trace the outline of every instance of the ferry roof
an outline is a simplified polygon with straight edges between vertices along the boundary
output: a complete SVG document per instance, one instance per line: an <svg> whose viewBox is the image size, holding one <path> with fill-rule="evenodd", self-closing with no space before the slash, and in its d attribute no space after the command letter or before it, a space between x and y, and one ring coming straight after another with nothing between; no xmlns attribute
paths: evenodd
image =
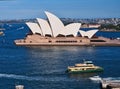
<svg viewBox="0 0 120 89"><path fill-rule="evenodd" d="M84 61L84 63L90 63L90 64L94 62L90 61Z"/></svg>

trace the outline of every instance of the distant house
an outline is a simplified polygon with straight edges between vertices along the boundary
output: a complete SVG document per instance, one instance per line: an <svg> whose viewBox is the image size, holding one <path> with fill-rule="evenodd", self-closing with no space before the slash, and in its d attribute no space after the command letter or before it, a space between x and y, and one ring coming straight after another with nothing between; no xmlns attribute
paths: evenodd
<svg viewBox="0 0 120 89"><path fill-rule="evenodd" d="M89 24L88 27L91 28L98 28L102 25L96 24Z"/></svg>
<svg viewBox="0 0 120 89"><path fill-rule="evenodd" d="M84 25L83 23L81 27L84 28L98 28L102 25L98 24L88 24L84 23Z"/></svg>

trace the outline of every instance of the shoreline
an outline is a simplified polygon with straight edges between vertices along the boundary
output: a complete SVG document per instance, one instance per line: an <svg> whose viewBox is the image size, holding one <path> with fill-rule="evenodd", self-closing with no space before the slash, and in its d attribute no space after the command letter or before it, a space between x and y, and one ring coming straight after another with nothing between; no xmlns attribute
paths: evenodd
<svg viewBox="0 0 120 89"><path fill-rule="evenodd" d="M98 31L105 32L120 32L120 29L119 31L115 30L100 30Z"/></svg>
<svg viewBox="0 0 120 89"><path fill-rule="evenodd" d="M82 27L80 28L87 29L99 29L99 31L104 32L120 32L120 30L112 29L105 29L93 28L88 28L90 27L86 28L88 27L84 28Z"/></svg>
<svg viewBox="0 0 120 89"><path fill-rule="evenodd" d="M99 31L108 32L120 32L120 28L119 30L114 28L105 28L101 29L103 28L99 28L98 27Z"/></svg>

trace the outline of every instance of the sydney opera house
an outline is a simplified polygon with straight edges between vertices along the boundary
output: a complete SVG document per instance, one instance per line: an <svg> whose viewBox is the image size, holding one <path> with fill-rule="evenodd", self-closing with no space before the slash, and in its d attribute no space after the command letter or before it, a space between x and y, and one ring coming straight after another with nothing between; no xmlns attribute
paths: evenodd
<svg viewBox="0 0 120 89"><path fill-rule="evenodd" d="M97 30L92 30L86 31L80 30L81 24L82 23L72 23L65 26L63 23L58 17L51 13L46 11L45 13L48 19L48 21L40 18L37 18L37 23L29 22L26 23L26 24L30 29L32 33L33 34L29 34L23 39L15 40L15 44L17 45L32 46L63 46L92 46L90 45L99 46L120 46L120 41L118 40L112 40L107 38L101 37L97 37L96 38L95 33L99 31Z"/></svg>

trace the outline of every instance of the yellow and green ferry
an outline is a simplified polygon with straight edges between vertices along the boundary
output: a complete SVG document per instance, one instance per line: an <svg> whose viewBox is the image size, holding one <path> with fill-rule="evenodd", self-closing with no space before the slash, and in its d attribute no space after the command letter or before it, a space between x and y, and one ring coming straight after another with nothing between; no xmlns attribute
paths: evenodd
<svg viewBox="0 0 120 89"><path fill-rule="evenodd" d="M79 64L75 64L75 66L68 66L67 72L70 73L89 73L98 72L102 72L103 70L103 68L98 66L95 66L92 61L84 61L84 62Z"/></svg>

